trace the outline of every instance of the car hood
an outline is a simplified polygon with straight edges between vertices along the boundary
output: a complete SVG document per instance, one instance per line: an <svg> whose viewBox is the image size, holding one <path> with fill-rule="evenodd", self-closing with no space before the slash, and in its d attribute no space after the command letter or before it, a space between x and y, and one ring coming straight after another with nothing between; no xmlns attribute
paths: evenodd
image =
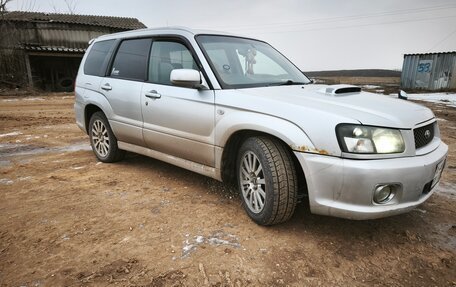
<svg viewBox="0 0 456 287"><path fill-rule="evenodd" d="M433 118L434 115L430 109L414 103L383 95L365 92L351 92L339 94L328 92L337 88L350 87L355 86L347 86L307 85L305 86L297 85L291 86L283 86L242 89L238 91L258 99L257 105L261 105L262 102L268 105L274 102L275 112L282 114L290 113L303 106L306 110L311 109L317 112L328 113L357 121L365 125L381 126L405 129L411 129L416 125Z"/></svg>

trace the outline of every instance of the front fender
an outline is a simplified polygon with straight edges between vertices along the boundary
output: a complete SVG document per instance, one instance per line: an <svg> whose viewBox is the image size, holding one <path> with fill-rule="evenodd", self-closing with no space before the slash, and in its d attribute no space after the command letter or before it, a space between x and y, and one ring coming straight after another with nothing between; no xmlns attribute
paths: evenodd
<svg viewBox="0 0 456 287"><path fill-rule="evenodd" d="M234 109L228 109L224 108L224 115L217 115L216 122L216 131L215 144L223 149L231 135L239 131L246 130L253 130L272 135L280 139L296 151L303 151L315 153L324 153L316 149L310 138L307 135L299 126L285 119L272 116L260 113L253 112L241 111Z"/></svg>

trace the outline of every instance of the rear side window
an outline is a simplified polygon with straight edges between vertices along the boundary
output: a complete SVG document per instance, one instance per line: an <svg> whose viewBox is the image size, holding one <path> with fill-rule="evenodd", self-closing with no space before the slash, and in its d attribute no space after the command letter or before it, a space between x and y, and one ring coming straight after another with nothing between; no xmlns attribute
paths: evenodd
<svg viewBox="0 0 456 287"><path fill-rule="evenodd" d="M131 40L126 40L122 42L118 50L113 63L111 70L110 77L118 78L144 81L146 77L146 70L148 61L148 57L151 43L151 39L135 39Z"/></svg>
<svg viewBox="0 0 456 287"><path fill-rule="evenodd" d="M84 65L84 74L88 75L99 76L104 76L107 63L108 59L108 55L116 40L108 40L106 41L102 41L94 43L88 55Z"/></svg>

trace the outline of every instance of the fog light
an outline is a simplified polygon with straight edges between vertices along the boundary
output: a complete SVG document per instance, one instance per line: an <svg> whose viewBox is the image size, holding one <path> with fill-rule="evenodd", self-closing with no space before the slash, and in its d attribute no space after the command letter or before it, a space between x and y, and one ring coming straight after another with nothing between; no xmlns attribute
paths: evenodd
<svg viewBox="0 0 456 287"><path fill-rule="evenodd" d="M395 190L393 185L380 185L376 187L374 194L374 202L379 204L383 204L389 202L395 195Z"/></svg>

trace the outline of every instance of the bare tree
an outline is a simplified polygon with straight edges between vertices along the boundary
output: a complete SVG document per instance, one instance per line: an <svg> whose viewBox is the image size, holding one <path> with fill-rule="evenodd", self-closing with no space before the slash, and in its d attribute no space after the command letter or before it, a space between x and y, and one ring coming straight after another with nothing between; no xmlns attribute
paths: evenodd
<svg viewBox="0 0 456 287"><path fill-rule="evenodd" d="M8 9L5 5L14 0L0 0L1 9L0 16L0 38L0 84L5 84L12 87L25 86L27 85L26 78L26 68L23 62L24 56L22 49L16 49L16 46L20 43L21 35L15 24L3 18Z"/></svg>
<svg viewBox="0 0 456 287"><path fill-rule="evenodd" d="M55 1L48 1L49 5L52 6L54 13L59 13L59 11L56 6L54 2Z"/></svg>
<svg viewBox="0 0 456 287"><path fill-rule="evenodd" d="M65 3L67 7L69 13L71 14L75 14L77 4L77 0L64 0Z"/></svg>
<svg viewBox="0 0 456 287"><path fill-rule="evenodd" d="M7 11L6 6L8 3L12 1L13 0L0 0L0 13L3 14Z"/></svg>
<svg viewBox="0 0 456 287"><path fill-rule="evenodd" d="M20 8L18 6L17 8L22 11L35 11L36 9L36 1L38 0L23 0L25 1L21 1ZM3 15L6 11L7 13L7 4L8 4L14 0L0 0L0 14L2 14Z"/></svg>

